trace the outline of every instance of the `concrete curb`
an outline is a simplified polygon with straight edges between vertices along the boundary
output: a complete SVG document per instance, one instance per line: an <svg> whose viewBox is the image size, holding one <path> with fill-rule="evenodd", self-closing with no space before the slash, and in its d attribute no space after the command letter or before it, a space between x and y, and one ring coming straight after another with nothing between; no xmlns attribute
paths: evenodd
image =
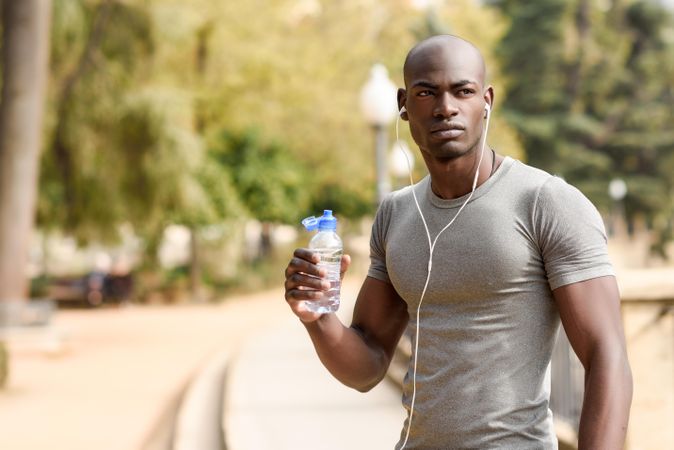
<svg viewBox="0 0 674 450"><path fill-rule="evenodd" d="M221 425L222 418L224 383L225 375L229 361L229 352L223 352L211 359L189 384L178 410L173 436L173 450L225 450L223 431Z"/></svg>

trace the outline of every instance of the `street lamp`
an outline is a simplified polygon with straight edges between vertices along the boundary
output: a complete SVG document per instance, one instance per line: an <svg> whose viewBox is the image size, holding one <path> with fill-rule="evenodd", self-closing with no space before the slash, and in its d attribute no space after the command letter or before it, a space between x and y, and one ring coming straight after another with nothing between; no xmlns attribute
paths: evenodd
<svg viewBox="0 0 674 450"><path fill-rule="evenodd" d="M400 140L394 144L390 152L390 156L391 172L397 181L409 176L407 175L413 170L415 161L414 156L405 140Z"/></svg>
<svg viewBox="0 0 674 450"><path fill-rule="evenodd" d="M627 186L624 180L617 178L611 180L608 187L608 192L614 204L613 223L613 230L615 234L619 227L619 234L623 234L625 230L622 225L626 222L624 207L624 203L623 201L628 191Z"/></svg>
<svg viewBox="0 0 674 450"><path fill-rule="evenodd" d="M375 153L377 180L377 196L379 204L390 190L390 182L388 178L386 148L386 135L385 126L391 123L396 117L397 113L396 86L389 78L386 68L380 64L375 64L371 70L369 79L362 88L360 99L362 112L366 120L372 127L375 133Z"/></svg>

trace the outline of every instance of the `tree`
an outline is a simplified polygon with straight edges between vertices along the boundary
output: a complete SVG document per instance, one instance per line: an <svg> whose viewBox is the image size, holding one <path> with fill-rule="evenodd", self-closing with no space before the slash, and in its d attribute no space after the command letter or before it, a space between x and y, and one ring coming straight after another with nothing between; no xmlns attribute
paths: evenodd
<svg viewBox="0 0 674 450"><path fill-rule="evenodd" d="M50 10L50 2L46 0L27 0L19 2L7 1L2 3L3 50L2 55L2 95L0 107L0 301L23 300L27 294L26 263L33 226L37 191L37 186L47 74Z"/></svg>
<svg viewBox="0 0 674 450"><path fill-rule="evenodd" d="M311 203L313 212L332 205L340 216L356 219L373 212L374 163L370 132L358 109L358 95L373 62L385 63L401 86L403 58L427 17L424 12L411 9L408 0L321 2L314 0L251 0L246 2L111 0L55 0L47 143L43 158L38 220L42 230L59 229L83 242L115 239L120 223L130 224L146 243L148 260L152 259L164 227L173 222L192 228L195 244L203 226L240 217L256 216L265 223L295 222ZM483 47L490 47L504 29L496 13L487 14L471 0L462 0L439 8L437 20L447 22ZM222 148L255 133L236 169L218 160ZM508 154L517 154L518 144L498 117L492 124L492 131ZM404 126L401 137L410 138ZM194 264L193 279L199 278Z"/></svg>
<svg viewBox="0 0 674 450"><path fill-rule="evenodd" d="M578 187L605 213L612 207L607 188L613 178L623 178L629 187L625 203L628 220L644 216L657 236L654 250L663 254L664 244L672 238L672 187L674 183L674 136L669 130L674 112L671 81L674 75L674 45L663 37L672 30L671 16L664 8L651 1L612 2L608 5L594 0L578 0L571 2L544 0L533 3L516 0L492 1L512 22L497 51L508 74L506 115L521 135L530 163L559 175Z"/></svg>
<svg viewBox="0 0 674 450"><path fill-rule="evenodd" d="M49 23L51 5L49 0L26 0L20 2L2 1L2 91L0 101L0 307L6 306L7 302L25 300L27 293L26 265L33 226L36 199L44 104L44 97L47 75ZM3 344L0 340L0 387L5 383L7 371L7 354Z"/></svg>
<svg viewBox="0 0 674 450"><path fill-rule="evenodd" d="M143 8L113 0L91 1L56 0L55 4L51 51L52 57L50 82L52 93L50 101L48 142L44 153L38 221L43 229L56 228L78 237L81 242L96 239L109 240L115 238L120 221L138 222L138 215L151 210L153 196L137 195L139 187L154 188L152 177L145 172L142 162L161 142L161 118L151 115L156 111L147 103L156 97L144 95L137 86L146 76L144 63L153 52L152 26L148 14ZM146 125L146 129L140 130L139 123Z"/></svg>
<svg viewBox="0 0 674 450"><path fill-rule="evenodd" d="M567 2L563 0L544 0L534 3L515 0L495 1L510 20L510 25L496 51L500 60L506 82L507 97L504 104L504 111L511 124L518 131L524 145L528 162L535 166L549 169L559 158L554 146L556 142L558 118L563 114L565 98L563 88L563 73L560 69L563 62L562 45L563 29L561 25L564 17Z"/></svg>
<svg viewBox="0 0 674 450"><path fill-rule="evenodd" d="M194 105L192 88L164 82L166 69L158 55L171 45L159 46L166 36L157 35L155 12L143 2L56 0L52 53L51 81L55 92L52 99L50 140L44 156L39 217L41 226L46 229L55 228L77 237L82 243L94 240L115 240L120 224L130 223L136 232L145 238L151 261L164 227L172 221L197 226L206 220L217 221L228 211L237 210L237 198L227 198L228 209L221 207L222 197L236 194L223 183L213 183L214 179L227 179L226 174L213 174L206 160Z"/></svg>
<svg viewBox="0 0 674 450"><path fill-rule="evenodd" d="M303 163L295 159L286 147L274 142L264 143L257 132L251 130L242 134L232 134L226 131L221 132L209 151L209 155L231 174L232 180L242 202L251 215L262 222L259 258L264 258L271 253L271 224L276 223L297 223L305 213L312 188L312 180L307 175Z"/></svg>
<svg viewBox="0 0 674 450"><path fill-rule="evenodd" d="M671 130L671 124L674 118L674 90L670 81L674 78L674 43L665 37L674 31L671 13L657 3L648 1L636 1L618 10L622 19L616 29L616 34L630 36L624 45L620 63L624 68L622 77L618 77L611 85L608 94L609 101L604 102L594 98L588 109L604 123L600 134L592 142L609 157L611 164L609 177L623 177L628 187L628 193L625 199L625 211L629 220L643 216L656 236L651 250L666 258L665 245L674 239L674 134Z"/></svg>

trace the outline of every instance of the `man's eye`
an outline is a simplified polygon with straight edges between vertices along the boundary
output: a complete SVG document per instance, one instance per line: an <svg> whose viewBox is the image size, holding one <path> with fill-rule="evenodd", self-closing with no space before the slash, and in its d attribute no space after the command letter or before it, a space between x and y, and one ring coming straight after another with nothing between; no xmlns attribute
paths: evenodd
<svg viewBox="0 0 674 450"><path fill-rule="evenodd" d="M426 90L418 92L417 96L423 97L428 96L433 94L432 91L428 90Z"/></svg>
<svg viewBox="0 0 674 450"><path fill-rule="evenodd" d="M473 94L475 92L471 89L466 88L459 91L460 94L464 96L468 96Z"/></svg>

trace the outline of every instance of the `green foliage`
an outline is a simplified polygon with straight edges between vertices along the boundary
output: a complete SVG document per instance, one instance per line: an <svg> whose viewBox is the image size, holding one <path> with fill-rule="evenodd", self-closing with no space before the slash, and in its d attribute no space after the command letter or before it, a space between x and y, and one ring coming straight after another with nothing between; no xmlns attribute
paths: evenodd
<svg viewBox="0 0 674 450"><path fill-rule="evenodd" d="M290 1L229 2L210 17L213 25L209 41L209 61L198 101L207 131L224 129L241 134L253 128L258 130L261 140L275 143L288 150L288 157L296 164L299 160L311 173L311 182L303 188L314 193L317 186L338 182L351 192L360 194L359 201L365 202L373 195L375 174L371 132L361 116L358 95L373 63L381 61L393 67L400 67L404 53L412 42L411 34L406 33L400 2L318 2L315 10ZM334 172L348 173L350 177L336 177ZM353 35L359 35L358 45L354 45ZM238 17L247 17L251 20L241 21ZM392 74L399 75L399 70L392 70Z"/></svg>
<svg viewBox="0 0 674 450"><path fill-rule="evenodd" d="M125 172L120 184L128 199L126 219L131 219L138 229L155 232L169 222L193 226L202 226L242 214L243 208L232 185L228 172L224 171L205 154L201 140L194 132L189 124L191 119L182 117L190 108L189 98L179 92L148 91L141 95L137 93L128 114L123 117L119 127L120 132L114 147L129 149L122 153L124 160L122 166L135 169ZM145 195L133 195L140 192Z"/></svg>
<svg viewBox="0 0 674 450"><path fill-rule="evenodd" d="M119 223L131 223L139 234L148 236L158 234L167 222L191 225L202 225L242 214L242 207L225 171L221 172L204 154L199 135L195 133L192 95L188 90L151 83L154 56L157 50L152 12L140 2L136 4L116 1L92 2L57 1L55 5L52 45L52 73L51 124L47 148L43 156L41 194L38 205L38 221L41 226L60 228L73 234L83 241L116 238Z"/></svg>
<svg viewBox="0 0 674 450"><path fill-rule="evenodd" d="M309 179L308 187L312 195L312 201L305 216L319 214L326 209L333 209L340 219L349 219L356 220L366 216L372 212L375 200L373 196L364 196L362 192L355 191L349 186L337 181L333 182L329 181L321 185L315 185Z"/></svg>
<svg viewBox="0 0 674 450"><path fill-rule="evenodd" d="M234 134L224 131L219 134L215 143L209 150L210 158L231 173L233 184L244 204L253 217L265 222L294 223L300 218L306 209L308 197L306 170L301 162L297 160L288 149L277 143L263 143L258 132L250 131L240 134Z"/></svg>
<svg viewBox="0 0 674 450"><path fill-rule="evenodd" d="M138 114L125 99L132 86L144 78L140 74L140 65L153 51L151 20L143 8L121 2L109 1L96 3L85 1L74 2L61 0L55 2L53 20L51 45L51 70L47 144L43 157L38 205L38 225L47 228L61 228L76 235L82 240L97 238L109 238L116 234L115 227L127 213L123 196L117 181L127 175L126 171L136 169L122 164L124 150L133 151L138 148L137 142L118 147L120 134L129 134L133 138L138 138L139 128L128 130L124 127L129 114ZM152 128L143 132L146 139L154 132Z"/></svg>
<svg viewBox="0 0 674 450"><path fill-rule="evenodd" d="M209 225L253 218L268 222L296 224L299 218L331 208L342 218L357 219L374 212L375 169L372 134L359 109L359 94L373 63L384 63L397 85L402 85L402 62L407 51L420 37L447 30L463 35L485 50L499 102L501 98L499 69L490 50L504 32L504 20L470 0L443 3L433 11L415 11L407 0L348 0L337 2L282 0L214 2L207 0L54 0L46 142L42 163L38 215L39 227L59 229L84 241L115 240L120 224L129 224L143 238L148 255L155 254L164 227L171 222L186 225L198 233ZM511 127L499 117L495 117L490 135L504 153L521 156L520 145ZM408 130L402 126L401 137L411 142Z"/></svg>
<svg viewBox="0 0 674 450"><path fill-rule="evenodd" d="M671 14L656 2L644 1L612 2L609 6L596 0L576 0L572 2L545 0L534 2L506 0L493 2L512 22L497 50L508 77L508 96L505 106L507 116L522 138L529 160L532 164L562 176L579 187L605 212L612 206L607 190L610 180L621 177L629 187L624 209L630 220L641 215L652 226L658 239L655 250L660 250L672 234L672 196L674 192L674 135L670 130L674 112L672 80L674 76L674 43L670 37L674 31Z"/></svg>

